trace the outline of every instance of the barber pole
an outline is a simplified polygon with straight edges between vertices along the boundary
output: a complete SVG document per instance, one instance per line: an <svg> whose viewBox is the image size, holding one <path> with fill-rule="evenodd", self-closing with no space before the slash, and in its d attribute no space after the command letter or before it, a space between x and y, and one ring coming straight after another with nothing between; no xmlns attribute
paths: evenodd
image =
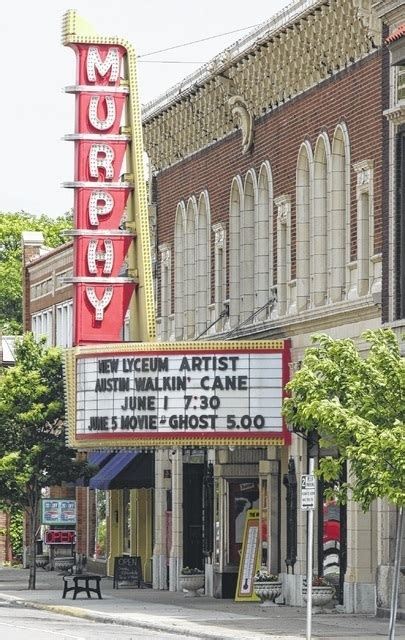
<svg viewBox="0 0 405 640"><path fill-rule="evenodd" d="M141 126L135 76L135 55L131 47L121 39L87 36L82 33L80 20L74 11L69 11L63 18L63 42L74 50L76 55L76 84L64 90L75 95L75 132L64 137L75 144L74 180L63 185L74 190L74 229L71 233L74 245L74 345L97 342L117 342L121 340L126 313L132 299L132 339L147 341L154 339L154 316L148 218L143 167Z"/></svg>

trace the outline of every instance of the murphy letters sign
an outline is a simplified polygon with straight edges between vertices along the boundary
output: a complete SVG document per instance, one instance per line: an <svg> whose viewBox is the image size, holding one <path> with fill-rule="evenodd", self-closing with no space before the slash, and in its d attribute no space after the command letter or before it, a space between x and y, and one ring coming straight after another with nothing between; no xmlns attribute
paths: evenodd
<svg viewBox="0 0 405 640"><path fill-rule="evenodd" d="M75 132L65 136L65 140L73 142L75 148L74 180L63 184L74 191L74 228L72 232L74 249L74 345L100 342L115 342L120 340L126 314L132 299L133 339L147 341L153 339L155 334L149 230L145 183L143 173L143 151L139 101L137 96L135 55L131 46L122 39L86 35L87 27L73 10L65 14L63 25L63 42L74 50L76 57L76 84L66 87L65 92L75 95Z"/></svg>

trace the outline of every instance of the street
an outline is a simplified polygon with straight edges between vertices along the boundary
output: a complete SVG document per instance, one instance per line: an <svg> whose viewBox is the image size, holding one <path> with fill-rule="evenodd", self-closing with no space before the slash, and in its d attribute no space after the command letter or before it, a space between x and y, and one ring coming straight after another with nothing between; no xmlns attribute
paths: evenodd
<svg viewBox="0 0 405 640"><path fill-rule="evenodd" d="M166 640L186 640L186 636L164 633L160 631L149 631L143 628L102 623L55 614L45 611L10 605L9 603L0 602L0 635L3 640L27 640L28 636L30 640L128 640L153 639Z"/></svg>

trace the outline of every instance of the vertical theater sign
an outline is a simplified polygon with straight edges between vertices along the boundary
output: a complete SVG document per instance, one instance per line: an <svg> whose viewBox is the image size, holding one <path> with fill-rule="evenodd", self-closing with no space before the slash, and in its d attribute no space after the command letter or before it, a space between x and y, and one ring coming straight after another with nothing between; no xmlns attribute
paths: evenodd
<svg viewBox="0 0 405 640"><path fill-rule="evenodd" d="M74 190L74 229L72 233L74 248L74 345L120 342L126 313L131 303L132 340L151 341L155 336L155 327L146 188L143 173L143 157L141 123L136 83L135 52L123 39L88 35L89 28L74 11L68 11L63 18L63 44L72 48L76 55L76 84L64 89L75 96L75 131L64 138L74 144L74 180L63 185Z"/></svg>
<svg viewBox="0 0 405 640"><path fill-rule="evenodd" d="M74 180L63 185L74 191L74 228L72 232L74 248L74 349L67 350L65 367L67 396L68 440L71 445L81 450L186 446L258 446L287 444L291 440L281 413L284 386L288 379L290 348L288 341L237 341L154 343L155 328L148 215L143 167L142 134L133 49L123 39L90 35L89 27L72 11L68 11L63 20L63 43L74 50L76 57L76 83L65 90L75 96L75 131L64 138L75 145ZM122 342L122 329L130 306L131 342Z"/></svg>

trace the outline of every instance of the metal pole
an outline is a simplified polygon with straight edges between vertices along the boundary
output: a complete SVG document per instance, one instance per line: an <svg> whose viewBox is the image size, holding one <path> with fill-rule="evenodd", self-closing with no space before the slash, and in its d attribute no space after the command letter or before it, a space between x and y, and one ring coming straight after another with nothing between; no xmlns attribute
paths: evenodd
<svg viewBox="0 0 405 640"><path fill-rule="evenodd" d="M403 532L403 507L400 507L398 512L395 555L394 570L392 591L391 600L390 622L389 629L389 640L394 640L395 636L395 627L396 621L398 600L399 582L401 562L402 530Z"/></svg>
<svg viewBox="0 0 405 640"><path fill-rule="evenodd" d="M309 508L308 513L307 551L307 615L306 640L311 640L312 626L312 591L313 569L313 538L314 516L314 510ZM314 458L309 458L309 474L313 476L314 470Z"/></svg>

